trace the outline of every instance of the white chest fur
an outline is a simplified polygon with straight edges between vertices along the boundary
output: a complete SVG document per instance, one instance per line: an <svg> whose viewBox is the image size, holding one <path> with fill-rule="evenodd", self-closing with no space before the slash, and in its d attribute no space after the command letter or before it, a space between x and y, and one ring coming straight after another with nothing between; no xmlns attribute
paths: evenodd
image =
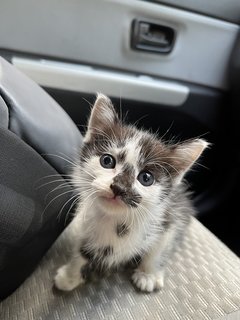
<svg viewBox="0 0 240 320"><path fill-rule="evenodd" d="M73 235L75 246L80 246L84 243L88 251L93 252L106 251L106 248L110 249L111 254L105 257L105 262L110 267L124 263L137 256L142 254L149 246L151 241L153 241L152 236L148 227L138 223L137 220L130 217L126 218L123 213L122 217L118 212L117 216L113 214L111 215L103 213L100 208L92 206L86 215L83 214L84 210L80 210L72 222L71 231Z"/></svg>

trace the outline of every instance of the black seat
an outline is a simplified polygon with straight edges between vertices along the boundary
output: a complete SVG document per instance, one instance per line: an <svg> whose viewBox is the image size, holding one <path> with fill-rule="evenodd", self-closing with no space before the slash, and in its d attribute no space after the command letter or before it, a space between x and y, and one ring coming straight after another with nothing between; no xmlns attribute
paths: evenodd
<svg viewBox="0 0 240 320"><path fill-rule="evenodd" d="M62 230L66 224L65 217L72 204L72 190L65 175L69 174L72 160L82 146L82 136L73 122L58 104L43 90L36 84L16 69L4 59L0 58L0 175L0 299L4 298L17 288L30 273L43 255Z"/></svg>

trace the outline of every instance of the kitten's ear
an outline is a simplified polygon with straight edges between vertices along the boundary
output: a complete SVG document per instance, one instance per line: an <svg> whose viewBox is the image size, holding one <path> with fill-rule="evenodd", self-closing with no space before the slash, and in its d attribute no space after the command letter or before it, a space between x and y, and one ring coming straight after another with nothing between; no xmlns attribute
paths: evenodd
<svg viewBox="0 0 240 320"><path fill-rule="evenodd" d="M172 172L173 177L174 177L176 182L179 183L182 179L186 172L187 172L200 156L204 150L205 149L209 146L209 143L202 139L195 139L193 140L184 142L173 146L172 154L171 155L172 161L171 161L173 169Z"/></svg>
<svg viewBox="0 0 240 320"><path fill-rule="evenodd" d="M89 140L90 139L92 135L102 133L106 128L113 127L120 121L112 103L110 99L106 96L98 92L96 100L93 107L91 111L90 117L89 119L87 132L85 136L85 140Z"/></svg>

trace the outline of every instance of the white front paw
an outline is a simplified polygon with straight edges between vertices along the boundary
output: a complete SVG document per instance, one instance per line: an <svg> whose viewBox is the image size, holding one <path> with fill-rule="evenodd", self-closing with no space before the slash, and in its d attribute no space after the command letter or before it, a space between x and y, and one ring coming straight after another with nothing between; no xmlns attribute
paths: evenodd
<svg viewBox="0 0 240 320"><path fill-rule="evenodd" d="M159 271L155 273L146 273L137 269L136 269L133 275L132 276L133 283L137 286L136 287L142 291L148 292L152 292L152 291L161 289L163 287L164 283L164 275L162 271Z"/></svg>
<svg viewBox="0 0 240 320"><path fill-rule="evenodd" d="M79 271L79 272L75 274L71 274L68 269L68 265L64 265L57 270L57 273L54 279L55 286L60 290L67 291L71 291L82 283L84 283L84 279L82 278L80 270Z"/></svg>

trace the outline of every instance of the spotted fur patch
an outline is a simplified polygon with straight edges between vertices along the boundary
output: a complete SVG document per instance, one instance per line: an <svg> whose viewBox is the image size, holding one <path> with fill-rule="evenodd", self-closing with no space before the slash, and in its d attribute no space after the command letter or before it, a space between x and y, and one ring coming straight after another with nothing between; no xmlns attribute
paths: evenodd
<svg viewBox="0 0 240 320"><path fill-rule="evenodd" d="M105 259L111 255L112 255L114 251L112 246L108 246L100 248L99 247L96 251L88 250L85 245L80 248L80 252L83 257L89 261L80 269L83 279L88 280L92 280L93 278L101 276L105 274L106 270Z"/></svg>
<svg viewBox="0 0 240 320"><path fill-rule="evenodd" d="M93 261L96 260L100 262L105 258L112 254L113 254L113 248L112 246L108 246L100 248L99 247L96 251L88 249L86 245L84 245L80 248L80 252L82 256L86 259Z"/></svg>
<svg viewBox="0 0 240 320"><path fill-rule="evenodd" d="M117 155L117 162L120 163L124 163L126 159L126 152L127 151L123 150Z"/></svg>
<svg viewBox="0 0 240 320"><path fill-rule="evenodd" d="M124 224L118 224L116 228L116 232L118 236L118 237L122 237L126 236L129 232L130 231L127 225L123 223Z"/></svg>

